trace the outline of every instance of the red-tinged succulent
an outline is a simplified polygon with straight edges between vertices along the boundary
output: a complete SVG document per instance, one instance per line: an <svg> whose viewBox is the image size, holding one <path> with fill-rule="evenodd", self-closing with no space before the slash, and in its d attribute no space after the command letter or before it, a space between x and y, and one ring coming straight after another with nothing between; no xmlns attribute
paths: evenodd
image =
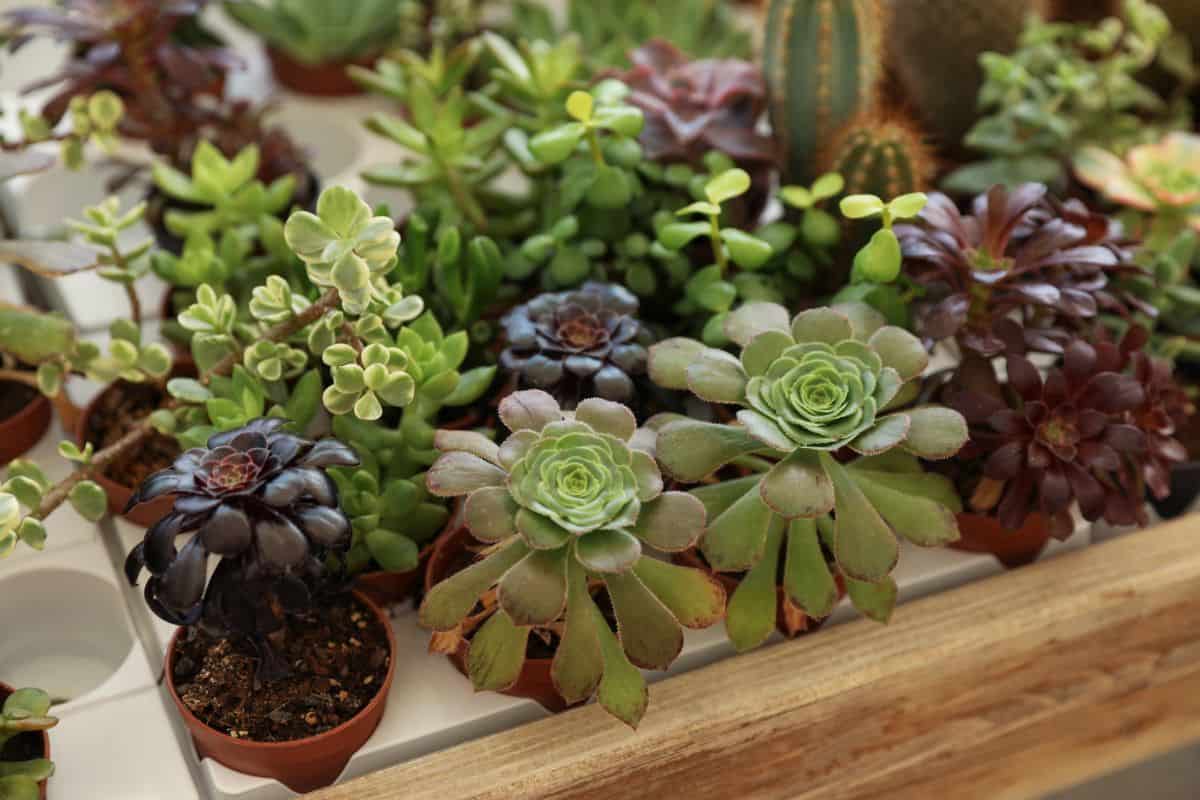
<svg viewBox="0 0 1200 800"><path fill-rule="evenodd" d="M558 293L545 293L512 310L503 320L507 345L500 358L501 366L518 374L521 387L547 390L564 408L573 408L582 400L593 396L626 404L637 396L637 381L646 374L647 346L651 342L649 332L637 319L639 301L630 291L618 285L589 282L579 289Z"/></svg>
<svg viewBox="0 0 1200 800"><path fill-rule="evenodd" d="M771 164L775 160L776 150L773 139L758 132L757 124L765 111L767 95L761 72L753 63L734 59L710 59L690 60L672 44L662 39L652 39L629 55L634 67L618 77L632 90L628 102L644 111L645 123L640 140L648 159L660 162L685 162L699 166L704 155L711 150L721 151L748 171Z"/></svg>
<svg viewBox="0 0 1200 800"><path fill-rule="evenodd" d="M1070 508L1075 501L1086 520L1104 519L1113 524L1144 523L1144 489L1147 484L1156 495L1167 490L1166 471L1183 454L1172 436L1181 398L1165 365L1155 363L1140 350L1146 341L1146 331L1134 327L1118 345L1100 336L1094 344L1077 337L1066 344L1060 363L1043 376L1019 347L1013 345L1006 357L1006 384L1000 384L987 361L978 358L968 361L945 392L947 403L965 415L971 427L971 440L960 454L960 461L982 463L982 477L971 493L971 505L977 511L994 511L1001 525L1017 531L1031 512L1045 513L1056 536L1069 536L1074 529ZM1001 336L1011 342L1021 335L1012 321L999 326Z"/></svg>
<svg viewBox="0 0 1200 800"><path fill-rule="evenodd" d="M1115 278L1140 272L1120 235L1120 228L1105 216L1093 213L1077 201L1060 202L1048 197L1045 185L1025 184L1010 190L998 185L974 201L971 214L963 214L946 195L932 194L917 224L896 225L908 274L927 291L918 315L921 335L932 340L956 338L963 349L986 357L1005 351L1005 341L996 333L996 325L1014 315L1022 321L1025 346L1034 351L1060 354L1072 331L1083 330L1101 311L1125 316L1132 307L1149 314L1154 312L1115 286Z"/></svg>
<svg viewBox="0 0 1200 800"><path fill-rule="evenodd" d="M1193 229L1200 230L1200 135L1189 132L1172 132L1161 141L1132 148L1123 159L1096 146L1083 147L1074 162L1076 176L1083 183L1101 192L1109 199L1124 206L1145 211L1177 216Z"/></svg>
<svg viewBox="0 0 1200 800"><path fill-rule="evenodd" d="M147 531L143 540L129 553L124 569L133 584L144 568L152 575L145 586L145 598L153 613L175 625L201 624L216 635L245 635L258 643L283 625L282 611L306 609L323 573L322 558L329 552L342 551L350 545L350 522L339 508L336 486L324 469L358 464L354 451L334 438L312 442L279 430L285 419L258 419L239 429L212 436L205 447L186 451L172 466L149 477L131 498L130 507L167 494L175 495L173 510ZM210 580L206 569L209 555L222 558ZM179 549L175 540L189 533L192 537Z"/></svg>

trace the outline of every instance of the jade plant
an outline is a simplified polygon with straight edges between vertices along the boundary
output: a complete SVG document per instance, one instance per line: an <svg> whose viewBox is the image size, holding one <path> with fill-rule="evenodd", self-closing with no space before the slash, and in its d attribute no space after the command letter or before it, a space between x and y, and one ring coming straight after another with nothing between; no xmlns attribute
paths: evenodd
<svg viewBox="0 0 1200 800"><path fill-rule="evenodd" d="M705 528L704 506L684 492L664 491L663 478L653 455L653 437L639 433L633 413L622 405L597 398L585 399L571 415L547 393L528 389L508 396L500 405L500 419L512 433L499 445L479 433L440 430L435 444L442 453L426 477L430 492L440 496L465 496L464 519L473 536L491 545L483 559L433 586L420 607L420 622L435 631L455 631L493 586L498 590L495 611L469 641L468 672L477 689L504 690L521 674L532 629L555 626L562 633L550 672L557 690L568 704L584 701L596 692L601 706L629 725L637 726L648 704L645 680L637 668L666 669L683 648L682 626L704 628L720 618L724 599L720 585L699 570L676 566L649 556L649 549L675 553L693 545ZM591 594L594 587L608 596L603 605ZM605 611L610 603L619 637Z"/></svg>
<svg viewBox="0 0 1200 800"><path fill-rule="evenodd" d="M912 406L929 359L919 340L904 329L885 325L881 315L864 305L809 309L790 319L783 306L751 302L731 314L725 322L726 334L742 348L738 357L690 339L670 339L650 349L650 378L663 387L690 391L705 401L736 406L736 425L666 416L652 422L658 433L658 456L667 475L686 483L698 483L716 473L717 482L692 491L706 505L710 519L700 549L713 570L747 573L732 597L726 623L732 641L740 650L759 645L775 626L775 587L780 555L786 552L781 581L788 601L814 619L829 615L837 598L836 583L840 578L856 607L875 618L887 620L897 591L891 574L899 557L897 535L924 547L956 541L958 500L946 478L924 472L914 458L947 459L967 442L967 426L960 413L939 405ZM752 471L744 478L719 471L731 463Z"/></svg>
<svg viewBox="0 0 1200 800"><path fill-rule="evenodd" d="M143 570L150 572L144 594L150 610L169 624L184 626L199 624L217 634L247 637L261 654L259 672L266 680L287 674L289 665L278 660L269 638L283 629L286 614L306 609L322 589L325 554L344 550L350 543L350 522L339 508L336 485L325 470L337 466L353 466L359 462L352 449L332 437L313 442L281 430L285 419L258 419L240 428L212 436L204 447L189 449L170 467L147 478L130 499L129 507L166 495L174 495L173 510L157 522L128 554L124 570L131 584L135 584ZM210 577L207 569L210 554L220 558ZM178 549L175 540L188 533L192 536Z"/></svg>
<svg viewBox="0 0 1200 800"><path fill-rule="evenodd" d="M11 693L5 700L0 713L0 749L14 737L28 732L41 733L57 725L58 719L48 715L52 700L43 690L32 688L22 688ZM0 761L0 800L36 800L40 795L38 784L54 774L54 763L46 758L37 758L21 761Z"/></svg>
<svg viewBox="0 0 1200 800"><path fill-rule="evenodd" d="M500 366L518 375L519 387L543 389L552 395L564 408L574 408L582 399L593 396L629 404L636 398L638 381L646 375L647 346L652 336L637 318L638 299L624 287L588 282L578 290L540 295L510 311L503 320L505 348L500 357Z"/></svg>
<svg viewBox="0 0 1200 800"><path fill-rule="evenodd" d="M1133 146L1160 138L1166 131L1188 127L1187 95L1197 76L1188 52L1171 45L1171 26L1166 14L1147 0L1124 0L1121 18L1110 18L1096 24L1049 23L1031 14L1016 51L1009 55L987 52L980 59L986 77L978 99L985 114L965 137L966 145L985 154L985 160L961 168L946 180L947 189L966 194L979 194L998 182L1010 186L1033 181L1049 183L1063 189L1072 156L1090 144L1121 153ZM1156 93L1144 76L1152 65L1176 79L1174 94L1165 98Z"/></svg>

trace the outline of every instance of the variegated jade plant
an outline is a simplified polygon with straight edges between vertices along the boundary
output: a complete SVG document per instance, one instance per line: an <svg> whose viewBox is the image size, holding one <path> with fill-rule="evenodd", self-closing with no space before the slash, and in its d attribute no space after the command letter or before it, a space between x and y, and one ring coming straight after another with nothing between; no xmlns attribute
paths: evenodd
<svg viewBox="0 0 1200 800"><path fill-rule="evenodd" d="M498 586L498 608L471 639L467 669L477 689L504 690L517 680L525 660L527 640L533 627L553 626L562 633L551 671L555 687L567 703L581 702L596 692L601 706L629 725L636 726L647 708L647 688L639 668L666 669L683 648L682 627L704 628L720 619L726 598L720 585L702 571L670 564L646 555L647 547L668 553L693 547L705 528L705 508L697 498L685 492L665 491L650 432L638 430L633 412L621 404L596 398L583 400L574 413L562 411L551 395L536 389L511 394L499 406L501 421L513 432L500 446L478 432L439 431L435 444L443 453L427 474L429 491L440 496L465 496L465 523L475 537L491 545L485 558L434 586L420 608L420 623L436 631L454 631L488 590ZM591 592L606 590L619 631L616 635Z"/></svg>
<svg viewBox="0 0 1200 800"><path fill-rule="evenodd" d="M838 598L838 577L860 611L882 621L889 618L897 589L891 574L899 555L897 534L921 546L938 546L957 539L959 501L949 480L924 472L916 458L943 459L954 455L967 440L967 424L957 412L941 406L904 407L915 399L928 356L918 339L903 329L884 325L880 313L862 304L807 310L789 321L785 308L768 302L743 305L726 319L726 334L742 348L740 358L689 339L673 338L651 348L650 378L665 388L689 390L705 401L739 406L736 423L716 424L664 414L650 423L658 432L658 459L668 474L684 483L698 483L732 462L749 467L755 474L724 479L691 492L705 504L710 522L700 547L708 562L718 572L748 572L730 601L726 623L731 640L741 651L761 644L775 627L777 562L783 556L782 584L788 601L814 619L828 616Z"/></svg>

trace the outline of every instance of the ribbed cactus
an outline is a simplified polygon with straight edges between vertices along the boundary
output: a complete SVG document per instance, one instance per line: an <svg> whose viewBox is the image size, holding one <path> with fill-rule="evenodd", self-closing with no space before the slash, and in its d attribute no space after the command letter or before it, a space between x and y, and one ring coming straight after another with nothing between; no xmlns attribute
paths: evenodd
<svg viewBox="0 0 1200 800"><path fill-rule="evenodd" d="M897 116L882 117L872 113L855 119L834 138L819 160L822 172L838 172L845 179L845 194L872 194L885 199L929 189L937 168L933 153L914 124Z"/></svg>
<svg viewBox="0 0 1200 800"><path fill-rule="evenodd" d="M778 139L785 146L786 179L807 185L816 175L816 157L840 127L852 118L872 109L876 105L882 69L880 0L771 0L766 23L764 66L771 102L771 120Z"/></svg>
<svg viewBox="0 0 1200 800"><path fill-rule="evenodd" d="M984 77L978 56L987 51L1010 52L1015 48L1027 15L1041 10L1043 2L1038 0L887 0L890 14L887 32L888 62L924 128L942 148L951 153L960 152L963 138L978 118L978 94Z"/></svg>

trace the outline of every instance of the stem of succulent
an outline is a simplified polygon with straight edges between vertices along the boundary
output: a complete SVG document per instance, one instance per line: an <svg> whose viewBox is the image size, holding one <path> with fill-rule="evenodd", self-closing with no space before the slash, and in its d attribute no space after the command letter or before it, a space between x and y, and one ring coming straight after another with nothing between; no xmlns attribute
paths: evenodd
<svg viewBox="0 0 1200 800"><path fill-rule="evenodd" d="M5 382L20 383L34 388L38 388L38 385L35 373L31 372L13 369L0 369L0 382Z"/></svg>
<svg viewBox="0 0 1200 800"><path fill-rule="evenodd" d="M135 288L131 283L124 283L123 285L130 304L130 310L132 321L140 327L142 319L142 315L141 304Z"/></svg>
<svg viewBox="0 0 1200 800"><path fill-rule="evenodd" d="M344 322L341 330L346 337L349 344L353 347L357 354L361 355L363 351L363 347L362 340L356 334L353 328L348 322Z"/></svg>
<svg viewBox="0 0 1200 800"><path fill-rule="evenodd" d="M726 274L728 266L728 258L720 235L719 214L709 215L710 229L710 237L718 268L722 277Z"/></svg>
<svg viewBox="0 0 1200 800"><path fill-rule="evenodd" d="M602 150L600 146L599 139L595 130L589 129L587 133L587 137L590 149L595 163L599 166L603 166L606 164Z"/></svg>
<svg viewBox="0 0 1200 800"><path fill-rule="evenodd" d="M154 429L148 414L119 440L94 454L89 464L78 469L50 488L43 496L41 503L29 516L43 521L65 501L74 487L130 449L137 446L153 433ZM268 329L262 339L277 342L283 341L320 317L339 303L339 296L336 289L330 289L316 301L300 313ZM213 377L229 374L237 363L241 362L243 354L240 348L216 364L201 380L206 383ZM172 409L178 404L172 399L161 408Z"/></svg>
<svg viewBox="0 0 1200 800"><path fill-rule="evenodd" d="M487 231L487 219L478 202L464 184L461 176L458 171L444 162L435 153L434 158L438 161L446 177L446 181L452 196L460 209L480 232Z"/></svg>

